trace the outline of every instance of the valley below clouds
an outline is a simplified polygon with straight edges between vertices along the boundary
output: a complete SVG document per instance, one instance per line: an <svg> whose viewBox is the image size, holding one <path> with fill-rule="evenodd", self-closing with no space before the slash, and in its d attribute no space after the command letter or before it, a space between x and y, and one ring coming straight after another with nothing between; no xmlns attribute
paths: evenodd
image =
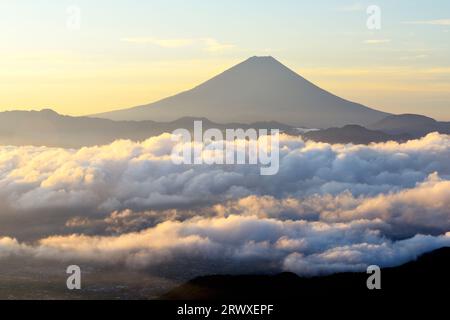
<svg viewBox="0 0 450 320"><path fill-rule="evenodd" d="M283 135L280 141L280 172L274 176L261 176L258 165L176 165L172 162L171 153L175 143L169 133L140 142L121 140L105 146L71 149L0 146L0 261L14 257L28 258L46 261L66 261L127 268L131 270L159 270L162 266L203 265L198 274L256 271L260 272L291 271L304 276L323 275L346 271L364 271L368 265L396 266L412 260L426 252L450 245L450 136L432 132L424 138L403 143L391 142L367 145L347 145L305 142L299 137Z"/></svg>

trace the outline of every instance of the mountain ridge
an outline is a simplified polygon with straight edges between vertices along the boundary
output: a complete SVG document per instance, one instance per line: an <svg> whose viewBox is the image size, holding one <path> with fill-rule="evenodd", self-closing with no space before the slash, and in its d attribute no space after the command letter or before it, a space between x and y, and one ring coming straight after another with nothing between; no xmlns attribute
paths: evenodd
<svg viewBox="0 0 450 320"><path fill-rule="evenodd" d="M275 121L289 125L322 128L352 124L367 125L383 119L389 114L341 98L315 85L290 69L272 57L258 57L254 56L236 65L207 81L191 89L149 104L126 109L92 115L97 117L115 120L136 120L171 121L184 116L197 117L205 117L217 123L230 123L234 122L249 123L264 121Z"/></svg>
<svg viewBox="0 0 450 320"><path fill-rule="evenodd" d="M438 132L446 134L450 134L450 122L442 122L426 116L414 114L401 114L399 115L391 115L373 124L368 126L369 129L374 130L379 130L389 134L407 134L414 138L422 136L432 132Z"/></svg>
<svg viewBox="0 0 450 320"><path fill-rule="evenodd" d="M262 122L245 125L237 123L227 124L221 124L215 123L205 118L185 117L170 122L140 121L116 121L105 119L86 117L76 117L61 115L50 109L44 109L40 111L12 111L0 112L0 145L14 145L18 146L27 145L69 148L79 148L89 146L109 144L116 140L125 139L136 141L142 141L154 136L172 132L177 129L182 128L192 131L194 127L194 121L201 120L205 130L212 128L222 130L238 128L246 129L278 129L284 132L294 134L294 128L277 122Z"/></svg>
<svg viewBox="0 0 450 320"><path fill-rule="evenodd" d="M220 124L203 117L184 117L171 122L139 121L115 121L106 119L86 117L76 117L61 115L50 109L44 109L40 111L12 111L0 112L0 145L30 145L69 148L78 148L89 146L109 144L116 140L125 139L136 141L142 141L154 136L164 133L170 133L179 128L183 128L192 132L194 125L194 121L201 120L205 130L213 128L223 132L227 129L277 129L281 132L292 135L301 135L303 139L334 144L339 143L367 144L375 142L397 141L401 142L426 135L430 131L424 128L424 135L416 135L408 133L391 133L380 130L369 129L358 125L349 125L338 128L334 127L320 130L307 130L303 132L297 128L274 121L257 122L249 124L236 123ZM441 133L450 133L450 126L446 127L442 126L442 130L436 130Z"/></svg>
<svg viewBox="0 0 450 320"><path fill-rule="evenodd" d="M366 282L368 275L364 273L339 273L322 277L304 278L292 273L284 273L272 275L217 275L198 277L174 289L162 296L160 300L217 301L274 301L297 300L301 297L306 298L327 296L335 298L350 297L365 297L380 294L394 297L398 295L415 296L421 295L425 292L429 295L438 295L450 286L450 279L446 274L450 268L450 247L445 247L422 255L415 260L396 267L383 268L381 274L381 282L382 290L371 291L367 289Z"/></svg>

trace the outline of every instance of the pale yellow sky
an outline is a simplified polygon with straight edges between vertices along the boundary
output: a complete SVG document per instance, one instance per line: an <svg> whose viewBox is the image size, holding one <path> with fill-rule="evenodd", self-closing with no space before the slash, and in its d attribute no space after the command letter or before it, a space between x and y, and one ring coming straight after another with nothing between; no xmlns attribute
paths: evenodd
<svg viewBox="0 0 450 320"><path fill-rule="evenodd" d="M182 91L189 89L203 81L223 71L234 63L233 61L212 60L208 61L192 60L186 61L124 62L102 59L93 60L64 56L45 57L37 63L38 58L27 57L18 61L14 67L6 69L0 76L2 82L2 86L7 94L2 95L0 109L5 110L20 109L24 110L48 107L65 114L76 115L90 114L125 107L130 107L151 102Z"/></svg>
<svg viewBox="0 0 450 320"><path fill-rule="evenodd" d="M371 3L362 1L356 6L336 0L319 2L283 0L262 2L256 0L236 1L212 1L150 0L131 4L126 1L99 0L95 1L77 0L73 11L73 1L66 0L16 1L6 0L0 2L0 111L51 108L60 113L72 115L84 115L147 104L191 88L253 55L271 55L315 84L344 98L381 110L393 113L418 113L450 121L450 16L444 14L450 9L450 2L441 0L439 7L420 0L378 1L383 18L381 29L374 31L367 28L367 6ZM79 10L79 27L74 29L67 24Z"/></svg>

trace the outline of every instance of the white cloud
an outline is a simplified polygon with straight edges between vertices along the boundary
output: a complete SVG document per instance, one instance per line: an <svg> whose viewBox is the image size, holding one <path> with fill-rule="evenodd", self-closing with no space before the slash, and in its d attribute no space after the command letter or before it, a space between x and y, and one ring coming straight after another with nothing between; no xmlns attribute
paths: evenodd
<svg viewBox="0 0 450 320"><path fill-rule="evenodd" d="M206 38L201 40L205 43L205 50L209 51L210 52L218 52L227 50L235 48L235 45L231 44L221 43L217 40L212 38Z"/></svg>
<svg viewBox="0 0 450 320"><path fill-rule="evenodd" d="M282 136L280 140L280 172L277 176L261 177L257 166L178 166L173 164L170 156L174 142L170 133L151 138L143 142L117 141L109 145L76 150L39 147L0 147L0 251L0 259L14 254L49 259L83 259L100 263L124 263L132 267L143 267L157 264L206 259L212 263L226 259L230 264L241 265L258 261L272 261L268 265L308 275L349 270L361 270L367 264L393 265L407 261L428 250L449 245L450 215L450 136L433 133L421 139L400 143L392 142L366 145L332 145L323 143L305 142L300 137ZM31 241L20 242L15 234L29 230Z"/></svg>
<svg viewBox="0 0 450 320"><path fill-rule="evenodd" d="M450 24L450 19L437 19L433 20L428 20L410 21L406 21L402 23L404 24L423 25L432 25L445 26L449 26Z"/></svg>
<svg viewBox="0 0 450 320"><path fill-rule="evenodd" d="M367 44L373 45L380 44L390 43L392 41L389 39L367 39L369 40L365 40L364 43Z"/></svg>
<svg viewBox="0 0 450 320"><path fill-rule="evenodd" d="M164 48L172 48L193 47L195 46L200 47L204 50L210 52L218 52L228 50L235 48L234 44L222 43L216 39L212 38L175 38L165 39L150 37L133 37L129 38L124 38L120 41L139 44L149 44L157 46Z"/></svg>
<svg viewBox="0 0 450 320"><path fill-rule="evenodd" d="M407 262L428 251L450 245L450 235L432 236L417 235L411 238L397 241L389 240L376 231L379 221L357 220L347 223L333 223L297 221L282 221L270 218L262 218L255 216L232 216L226 217L203 218L197 217L183 222L175 221L167 221L156 226L142 231L114 236L86 236L82 235L54 236L42 239L35 245L20 244L16 240L9 238L0 239L0 253L4 256L8 254L24 255L44 259L87 261L109 265L124 264L132 268L143 268L154 266L175 264L187 258L193 262L207 259L212 262L221 261L234 265L267 261L281 270L291 271L303 275L327 274L340 271L363 271L368 265L375 264L385 267L398 265ZM234 270L239 273L239 266Z"/></svg>
<svg viewBox="0 0 450 320"><path fill-rule="evenodd" d="M165 48L178 48L183 47L190 46L194 44L196 40L194 39L185 38L175 39L162 39L147 37L137 37L133 38L125 38L121 40L124 42L143 44L150 44L158 46Z"/></svg>
<svg viewBox="0 0 450 320"><path fill-rule="evenodd" d="M300 196L318 193L338 194L346 190L356 195L372 195L412 186L425 180L430 173L437 172L444 178L450 174L450 165L447 161L450 155L450 139L447 135L431 134L422 139L400 144L393 142L368 146L336 145L309 142L305 144L299 137L281 137L280 173L272 178L260 177L258 166L177 166L172 163L170 155L174 144L169 133L140 143L128 141L117 141L109 145L75 150L29 147L0 147L0 193L13 208L22 210L41 208L87 206L97 210L115 210L125 208L141 209L180 205L187 206L202 203L206 201L217 202L230 197L240 197L247 194L263 194L279 196L290 194Z"/></svg>

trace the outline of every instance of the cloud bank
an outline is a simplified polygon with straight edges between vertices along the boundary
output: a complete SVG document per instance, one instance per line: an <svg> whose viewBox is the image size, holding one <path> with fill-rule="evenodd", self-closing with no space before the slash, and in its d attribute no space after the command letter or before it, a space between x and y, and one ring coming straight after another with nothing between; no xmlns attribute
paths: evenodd
<svg viewBox="0 0 450 320"><path fill-rule="evenodd" d="M117 264L135 268L146 268L188 261L207 261L211 263L209 272L220 272L215 261L231 266L238 273L244 265L257 265L261 268L292 271L302 275L327 274L342 271L359 271L371 264L391 266L406 262L427 251L450 245L450 136L433 133L421 139L400 144L393 142L368 145L333 145L303 141L300 137L282 136L280 143L280 173L275 176L259 176L259 166L242 165L236 166L176 165L171 162L171 152L174 145L170 133L141 142L117 141L109 145L76 150L35 147L0 147L0 259L14 255L44 259L77 260L103 264Z"/></svg>

